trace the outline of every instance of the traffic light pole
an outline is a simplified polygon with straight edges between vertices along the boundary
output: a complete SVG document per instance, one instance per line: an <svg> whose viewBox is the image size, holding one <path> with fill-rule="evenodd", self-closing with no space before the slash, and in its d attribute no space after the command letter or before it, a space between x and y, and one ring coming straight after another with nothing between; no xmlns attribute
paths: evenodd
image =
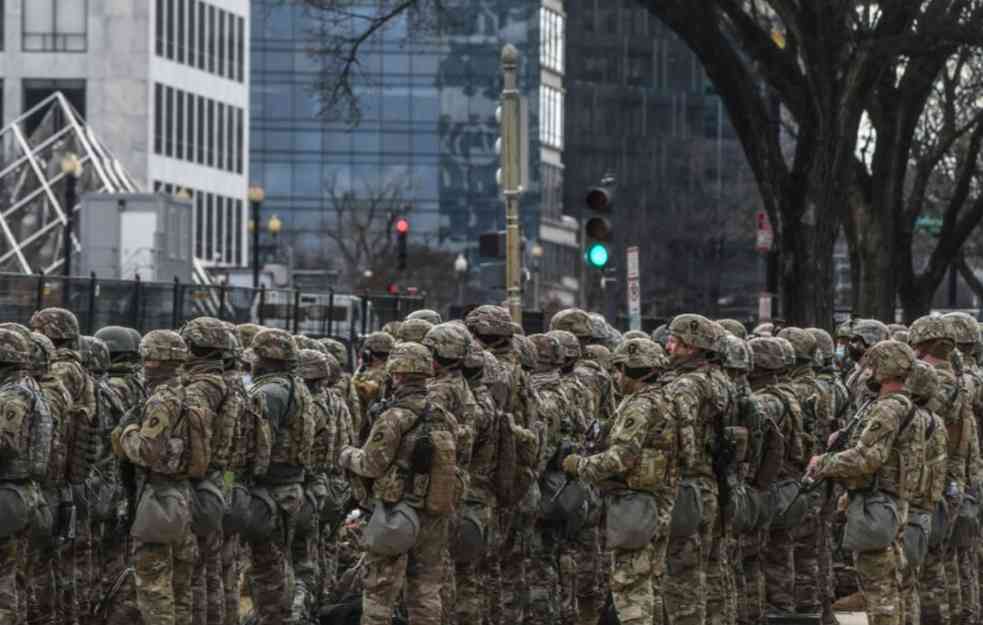
<svg viewBox="0 0 983 625"><path fill-rule="evenodd" d="M508 44L503 47L501 61L504 78L501 99L501 166L502 176L501 185L505 196L506 212L506 281L508 305L512 321L522 324L521 277L519 207L521 164L521 149L520 112L520 99L517 82L519 52L513 45Z"/></svg>

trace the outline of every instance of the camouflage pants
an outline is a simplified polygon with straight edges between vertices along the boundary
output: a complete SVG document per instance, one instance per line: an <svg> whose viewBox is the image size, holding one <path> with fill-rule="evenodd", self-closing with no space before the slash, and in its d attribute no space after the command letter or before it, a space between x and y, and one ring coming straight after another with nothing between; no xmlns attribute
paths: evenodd
<svg viewBox="0 0 983 625"><path fill-rule="evenodd" d="M104 620L105 625L132 625L141 623L141 615L138 604L135 573L132 569L127 568L120 571L113 581L113 587L106 592L112 593L106 599L103 610Z"/></svg>
<svg viewBox="0 0 983 625"><path fill-rule="evenodd" d="M456 563L457 597L456 610L457 624L462 625L480 625L483 617L491 620L498 611L494 601L500 591L501 581L498 566L498 552L501 547L502 538L498 526L498 514L493 506L480 506L478 515L485 529L486 543L485 553L478 560L468 563Z"/></svg>
<svg viewBox="0 0 983 625"><path fill-rule="evenodd" d="M193 625L224 625L225 598L222 572L222 549L225 542L221 531L204 536L197 536L197 553L193 577Z"/></svg>
<svg viewBox="0 0 983 625"><path fill-rule="evenodd" d="M762 555L762 568L766 582L767 608L772 609L793 612L795 608L795 584L796 580L794 554L795 541L791 531L787 530L771 530L768 539L768 546Z"/></svg>
<svg viewBox="0 0 983 625"><path fill-rule="evenodd" d="M252 558L250 573L250 580L255 612L258 617L258 625L278 625L289 622L292 602L292 572L289 563L289 551L287 534L284 530L285 515L281 514L281 520L273 534L267 541L250 543Z"/></svg>
<svg viewBox="0 0 983 625"><path fill-rule="evenodd" d="M225 625L239 625L240 585L240 575L241 571L240 560L240 546L238 534L224 535L224 541L222 553L223 584L225 593Z"/></svg>
<svg viewBox="0 0 983 625"><path fill-rule="evenodd" d="M523 622L527 595L526 582L525 558L528 551L530 528L524 527L516 522L517 512L514 508L499 509L500 529L502 533L503 542L498 554L501 585L497 602L499 622L505 625Z"/></svg>
<svg viewBox="0 0 983 625"><path fill-rule="evenodd" d="M834 618L831 605L835 601L834 588L832 552L834 548L832 534L831 521L825 516L821 516L818 537L818 589L819 599L823 620L823 625L832 625Z"/></svg>
<svg viewBox="0 0 983 625"><path fill-rule="evenodd" d="M77 511L76 538L71 549L75 561L76 583L76 590L80 615L91 614L92 602L99 598L95 597L97 585L96 564L92 530L92 522L88 515L85 504L76 499Z"/></svg>
<svg viewBox="0 0 983 625"><path fill-rule="evenodd" d="M633 551L613 550L610 562L610 575L608 579L612 598L620 623L624 625L661 623L663 615L656 611L661 609L661 602L657 602L656 597L659 591L657 587L658 580L664 579L669 541L668 533L671 516L671 498L660 498L660 517L657 532L651 543L642 549Z"/></svg>
<svg viewBox="0 0 983 625"><path fill-rule="evenodd" d="M560 545L563 538L563 524L540 522L531 536L529 548L530 564L527 573L529 584L529 600L524 623L528 625L550 625L561 622L559 614L561 605L557 600L560 595L560 588L558 566Z"/></svg>
<svg viewBox="0 0 983 625"><path fill-rule="evenodd" d="M728 529L722 524L719 512L714 525L710 548L707 569L707 597L706 608L707 622L712 625L730 625L736 621L736 603L733 577L730 565L729 554L729 545L731 538Z"/></svg>
<svg viewBox="0 0 983 625"><path fill-rule="evenodd" d="M977 546L975 544L959 550L957 554L961 586L962 612L961 625L977 625L980 614L980 603L977 554L976 550Z"/></svg>
<svg viewBox="0 0 983 625"><path fill-rule="evenodd" d="M810 514L799 527L793 531L794 542L793 553L795 576L795 606L797 612L808 614L821 614L820 589L821 582L819 562L820 526L817 509L815 515Z"/></svg>
<svg viewBox="0 0 983 625"><path fill-rule="evenodd" d="M755 625L760 622L763 617L766 603L765 594L766 585L761 564L761 554L765 547L768 535L767 531L759 530L740 537L740 552L741 560L738 567L738 575L744 580L738 584L743 585L747 590L742 594L743 600L739 605L740 610L738 620L743 625Z"/></svg>
<svg viewBox="0 0 983 625"><path fill-rule="evenodd" d="M954 550L950 550L945 559L946 578L949 597L949 606L952 622L961 625L960 620L963 611L962 578L959 564L958 553Z"/></svg>
<svg viewBox="0 0 983 625"><path fill-rule="evenodd" d="M855 554L854 559L865 600L868 625L901 625L903 610L900 591L901 581L900 567L904 560L900 543L896 543L884 550Z"/></svg>
<svg viewBox="0 0 983 625"><path fill-rule="evenodd" d="M666 612L671 618L672 625L703 625L706 621L707 573L713 538L713 530L718 508L717 489L715 481L702 478L698 480L703 501L703 519L698 532L684 539L670 539L668 547L668 573L665 579L665 588L664 597Z"/></svg>
<svg viewBox="0 0 983 625"><path fill-rule="evenodd" d="M0 625L20 625L24 616L24 608L26 604L26 596L22 596L23 590L20 586L18 576L26 570L27 556L25 549L26 541L23 535L16 535L11 537L0 539Z"/></svg>
<svg viewBox="0 0 983 625"><path fill-rule="evenodd" d="M456 585L456 574L455 567L450 552L449 547L445 547L444 551L441 558L441 587L440 591L442 611L441 618L441 622L445 625L452 625L455 621L456 614L454 608L457 590ZM448 534L453 536L453 530L449 526ZM452 519L449 523L453 523Z"/></svg>
<svg viewBox="0 0 983 625"><path fill-rule="evenodd" d="M315 606L320 602L321 592L319 541L319 526L315 518L312 527L306 528L294 535L291 547L291 558L293 565L295 580L295 586L292 601L292 623L303 623L314 612Z"/></svg>
<svg viewBox="0 0 983 625"><path fill-rule="evenodd" d="M434 517L420 512L420 529L416 545L406 554L395 557L385 557L367 552L364 560L365 574L365 587L362 603L363 611L361 625L391 625L393 610L405 583L404 600L412 625L440 625L442 616L440 591L442 579L442 556L448 542L448 523L446 517Z"/></svg>
<svg viewBox="0 0 983 625"><path fill-rule="evenodd" d="M943 547L931 548L921 568L917 585L921 610L921 625L955 625L952 620L949 601L949 583L945 564L946 558Z"/></svg>
<svg viewBox="0 0 983 625"><path fill-rule="evenodd" d="M196 548L195 537L189 532L182 541L174 545L136 542L133 561L136 575L137 601L144 625L185 625L192 622L192 579Z"/></svg>
<svg viewBox="0 0 983 625"><path fill-rule="evenodd" d="M31 543L27 565L27 577L30 590L28 597L28 625L51 625L65 623L72 623L78 619L78 615L75 590L74 559L62 556L67 548L60 550L56 546Z"/></svg>
<svg viewBox="0 0 983 625"><path fill-rule="evenodd" d="M901 625L920 625L921 620L919 596L918 592L918 580L920 572L920 567L915 567L909 562L906 559L901 571L900 586L901 603L903 616L901 620Z"/></svg>
<svg viewBox="0 0 983 625"><path fill-rule="evenodd" d="M606 567L602 565L601 556L600 532L598 526L583 528L568 544L570 548L569 553L576 564L576 589L577 611L576 624L581 625L597 625L607 595L602 590L608 586L604 580L607 576Z"/></svg>

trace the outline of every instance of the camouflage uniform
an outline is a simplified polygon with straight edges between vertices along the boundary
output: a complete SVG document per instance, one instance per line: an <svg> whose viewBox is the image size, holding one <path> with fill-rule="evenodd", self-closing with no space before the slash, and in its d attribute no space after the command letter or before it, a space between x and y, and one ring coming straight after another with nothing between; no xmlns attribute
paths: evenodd
<svg viewBox="0 0 983 625"><path fill-rule="evenodd" d="M706 620L706 603L709 597L708 574L721 575L720 570L726 566L719 549L720 540L715 541L715 529L719 531L718 488L709 450L713 447L718 425L736 408L736 392L731 382L717 365L710 364L706 359L707 354L716 351L723 329L699 315L679 315L670 323L671 341L697 349L697 353L687 358L672 355L675 379L666 386L665 395L670 400L682 427L691 427L694 433L696 450L693 462L683 468L683 477L698 486L703 500L703 519L697 532L688 538L671 539L669 545L669 572L665 589L666 612L678 623L686 625L702 625Z"/></svg>
<svg viewBox="0 0 983 625"><path fill-rule="evenodd" d="M187 349L180 337L171 331L153 331L141 341L141 351L148 365L154 368L153 391L144 408L141 423L120 424L112 434L113 451L118 456L146 469L146 474L141 490L141 501L166 493L179 510L179 530L175 531L168 542L148 542L145 535L134 533L133 565L135 570L138 606L145 625L168 625L192 622L192 570L194 565L196 545L190 526L191 514L190 507L191 489L189 478L202 478L208 467L208 448L205 436L209 414L208 401L189 395L176 371L187 356ZM134 531L148 522L140 504L134 523Z"/></svg>
<svg viewBox="0 0 983 625"><path fill-rule="evenodd" d="M373 404L384 397L387 384L385 361L395 343L394 338L384 332L375 332L366 337L362 347L363 356L361 366L352 377L349 393L352 408L353 424L359 443L364 443L371 426L369 411Z"/></svg>
<svg viewBox="0 0 983 625"><path fill-rule="evenodd" d="M293 593L292 568L290 564L290 548L295 518L304 503L305 468L309 465L314 434L314 410L311 395L303 381L289 372L297 361L297 351L293 338L283 330L267 329L255 335L252 347L258 360L253 363L254 384L250 390L250 396L261 396L266 411L265 416L270 425L273 439L269 468L264 475L256 479L257 488L266 489L276 504L276 528L266 540L251 540L253 598L260 625L268 625L290 622Z"/></svg>
<svg viewBox="0 0 983 625"><path fill-rule="evenodd" d="M199 317L188 322L180 331L192 354L184 367L184 382L187 394L199 400L207 425L206 438L209 442L210 465L204 479L209 481L221 491L225 488L224 473L228 466L230 446L232 442L232 430L239 417L239 397L230 391L223 376L223 359L232 346L229 330L220 320L208 317ZM196 535L197 547L194 575L194 602L193 621L195 625L224 625L226 601L224 587L222 555L224 540L221 530ZM192 489L197 490L201 485L192 480Z"/></svg>
<svg viewBox="0 0 983 625"><path fill-rule="evenodd" d="M907 520L908 507L906 486L910 481L909 472L924 462L924 445L921 449L921 458L904 456L898 439L901 427L914 411L911 399L904 392L883 392L855 418L863 427L852 428L848 449L838 453L821 455L815 459L812 474L819 479L836 479L844 482L852 497L859 496L855 491L871 488L872 484L895 499L902 529ZM900 589L901 567L904 560L899 537L886 549L855 553L854 560L864 593L867 616L869 625L900 625L903 612ZM895 341L882 341L868 351L864 360L871 371L870 378L880 383L890 380L906 380L913 364L914 355L908 346Z"/></svg>
<svg viewBox="0 0 983 625"><path fill-rule="evenodd" d="M634 370L649 370L648 374L630 383L640 387L620 406L608 439L608 448L601 453L584 458L574 455L563 461L565 469L596 484L619 483L618 487L651 494L656 499L659 518L656 531L648 545L638 550L614 549L611 559L610 584L614 605L621 623L660 623L662 617L656 613L654 581L662 577L666 563L670 520L682 468L693 465L696 455L694 433L691 424L678 421L671 401L660 389L646 381L661 367L661 356L654 343L646 339L630 339L624 347L627 357L624 366Z"/></svg>
<svg viewBox="0 0 983 625"><path fill-rule="evenodd" d="M352 377L348 349L344 344L337 340L329 338L319 340L335 358L341 369L338 380L335 382L334 387L338 393L345 401L352 419L354 420L357 406L353 404L351 394L351 383Z"/></svg>
<svg viewBox="0 0 983 625"><path fill-rule="evenodd" d="M37 312L31 318L31 329L48 337L55 345L55 354L50 364L50 373L64 385L72 400L69 416L69 437L66 443L68 462L67 477L71 485L77 513L76 538L69 552L75 561L76 590L80 615L89 614L96 585L92 549L91 524L85 500L85 484L101 443L95 420L96 412L96 394L94 381L81 364L78 321L72 312L57 308L48 308Z"/></svg>
<svg viewBox="0 0 983 625"><path fill-rule="evenodd" d="M426 379L433 374L433 359L424 347L412 343L402 343L393 349L387 368L390 374L403 376L404 383L396 385L385 409L374 422L368 440L361 448L344 447L339 458L340 466L371 485L371 490L362 492L363 502L406 503L418 510L419 532L416 543L408 553L390 557L367 551L364 557L365 587L362 603L362 625L390 625L400 591L405 584L404 599L411 623L425 625L438 625L441 621L442 555L447 543L447 517L431 515L423 507L429 481L424 476L404 477L407 470L412 474L412 453L419 435L415 427L424 413L427 402Z"/></svg>
<svg viewBox="0 0 983 625"><path fill-rule="evenodd" d="M31 525L37 519L33 512L43 506L43 496L36 483L47 477L55 426L44 395L35 381L28 375L33 349L29 331L18 333L9 329L0 329L0 403L3 407L3 425L0 429L0 485L0 501L5 512L15 518L6 518L3 534L0 538L0 622L12 624L26 622L29 601L25 593ZM20 508L20 514L13 515Z"/></svg>

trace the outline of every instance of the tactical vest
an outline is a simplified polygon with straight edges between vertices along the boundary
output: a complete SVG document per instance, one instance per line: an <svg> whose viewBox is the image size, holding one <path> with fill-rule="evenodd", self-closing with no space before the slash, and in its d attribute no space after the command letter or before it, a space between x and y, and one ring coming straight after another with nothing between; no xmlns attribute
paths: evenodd
<svg viewBox="0 0 983 625"><path fill-rule="evenodd" d="M234 431L231 460L232 468L240 479L247 480L264 477L269 469L273 444L273 436L266 409L265 398L261 393L249 393L244 400L238 424Z"/></svg>
<svg viewBox="0 0 983 625"><path fill-rule="evenodd" d="M26 479L43 480L47 475L54 432L54 423L45 398L32 380L23 377L0 384L0 452L0 480L21 480Z"/></svg>
<svg viewBox="0 0 983 625"><path fill-rule="evenodd" d="M925 424L925 461L919 472L918 489L911 497L911 504L916 508L926 511L932 511L943 496L946 484L947 465L946 434L945 426L942 419L924 407L918 407L917 411Z"/></svg>
<svg viewBox="0 0 983 625"><path fill-rule="evenodd" d="M917 408L909 398L898 395L899 401L907 400L908 411L900 424L899 429L891 455L888 460L884 483L888 484L893 481L896 486L896 494L901 498L909 501L921 494L923 478L927 457L927 431L930 424L930 415L924 411Z"/></svg>
<svg viewBox="0 0 983 625"><path fill-rule="evenodd" d="M235 375L222 375L220 379L222 383L218 385L218 376L209 376L204 380L222 390L223 397L215 412L214 420L211 426L210 452L212 468L223 471L231 465L234 452L235 433L243 413L247 395L241 376L236 373Z"/></svg>
<svg viewBox="0 0 983 625"><path fill-rule="evenodd" d="M975 417L969 404L971 400L967 389L951 369L937 366L935 369L939 377L940 383L939 391L927 406L940 417L946 425L948 440L947 450L948 480L954 480L965 489L970 472L967 468L973 447L972 443L976 434Z"/></svg>
<svg viewBox="0 0 983 625"><path fill-rule="evenodd" d="M261 392L266 398L267 416L273 437L273 442L270 457L270 467L265 478L273 481L288 483L302 483L304 479L303 468L310 464L314 432L314 420L312 412L311 397L303 381L295 376L281 372L264 375L256 380L252 393Z"/></svg>
<svg viewBox="0 0 983 625"><path fill-rule="evenodd" d="M472 450L471 462L468 468L471 484L485 493L498 496L495 486L495 477L498 461L499 428L503 426L504 416L497 408L487 388L482 384L477 384L471 388L477 405L475 440Z"/></svg>
<svg viewBox="0 0 983 625"><path fill-rule="evenodd" d="M71 399L63 384L57 379L50 375L46 375L39 380L40 388L46 399L52 416L53 424L53 430L52 443L47 474L44 482L57 485L63 484L67 479L67 469L69 434L68 410L71 405Z"/></svg>
<svg viewBox="0 0 983 625"><path fill-rule="evenodd" d="M649 406L647 432L641 451L639 460L631 470L625 474L624 478L627 485L631 489L674 496L681 477L680 450L680 439L677 424L667 416L673 414L670 403L658 389L647 385L625 401L630 402L647 402Z"/></svg>
<svg viewBox="0 0 983 625"><path fill-rule="evenodd" d="M718 427L736 408L736 400L734 396L733 383L717 368L702 365L697 368L682 367L678 380L667 387L667 392L672 393L676 384L684 380L694 380L701 392L699 413L693 424L694 438L697 447L695 463L685 471L685 477L699 477L716 479L712 464L714 451L717 447ZM722 389L719 394L716 389Z"/></svg>

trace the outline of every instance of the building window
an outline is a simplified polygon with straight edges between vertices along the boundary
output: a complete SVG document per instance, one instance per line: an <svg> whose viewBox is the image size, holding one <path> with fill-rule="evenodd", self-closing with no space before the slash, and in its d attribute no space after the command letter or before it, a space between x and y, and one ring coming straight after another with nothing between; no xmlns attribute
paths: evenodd
<svg viewBox="0 0 983 625"><path fill-rule="evenodd" d="M243 119L244 115L243 110L236 108L236 143L237 147L236 152L236 173L243 174L244 147L244 130Z"/></svg>
<svg viewBox="0 0 983 625"><path fill-rule="evenodd" d="M205 241L204 260L211 260L213 255L214 246L213 242L214 232L214 217L213 213L215 196L210 193L206 194L205 225L204 237Z"/></svg>
<svg viewBox="0 0 983 625"><path fill-rule="evenodd" d="M165 16L166 20L165 37L166 57L169 59L174 59L175 16L174 13L175 11L174 0L166 0Z"/></svg>
<svg viewBox="0 0 983 625"><path fill-rule="evenodd" d="M87 48L87 16L88 0L23 0L22 27L22 49L27 52L85 52Z"/></svg>
<svg viewBox="0 0 983 625"><path fill-rule="evenodd" d="M227 62L227 77L233 81L236 77L235 62L236 46L237 42L236 37L236 16L231 13L227 13L228 22L227 29L228 34L226 50Z"/></svg>
<svg viewBox="0 0 983 625"><path fill-rule="evenodd" d="M207 144L206 153L207 158L206 163L209 166L215 166L215 101L209 99L207 103L207 114L206 137Z"/></svg>
<svg viewBox="0 0 983 625"><path fill-rule="evenodd" d="M215 57L216 47L216 10L214 6L208 6L208 72L214 73L216 68Z"/></svg>
<svg viewBox="0 0 983 625"><path fill-rule="evenodd" d="M244 62L245 56L244 33L244 18L240 17L237 17L237 35L236 39L237 51L237 73L236 80L241 83L244 82Z"/></svg>
<svg viewBox="0 0 983 625"><path fill-rule="evenodd" d="M204 241L203 233L205 232L204 226L205 202L205 193L195 193L195 204L194 227L193 237L195 250L195 255L198 259L203 257L204 249L203 245Z"/></svg>
<svg viewBox="0 0 983 625"><path fill-rule="evenodd" d="M540 12L540 61L542 65L559 73L564 72L565 17L557 12L544 8Z"/></svg>
<svg viewBox="0 0 983 625"><path fill-rule="evenodd" d="M187 41L187 64L193 68L196 64L197 36L196 25L197 0L188 0L189 4L188 6Z"/></svg>
<svg viewBox="0 0 983 625"><path fill-rule="evenodd" d="M217 12L218 23L217 28L217 72L219 76L224 76L226 63L225 52L226 47L225 43L226 31L226 12L220 9Z"/></svg>
<svg viewBox="0 0 983 625"><path fill-rule="evenodd" d="M235 114L238 108L229 106L227 113L226 133L227 149L227 162L226 169L231 172L235 170L236 166L236 160L235 156L237 152L236 136L235 131Z"/></svg>
<svg viewBox="0 0 983 625"><path fill-rule="evenodd" d="M185 56L185 37L186 33L185 24L185 8L186 0L177 0L177 15L175 36L177 55L177 61L184 64Z"/></svg>
<svg viewBox="0 0 983 625"><path fill-rule="evenodd" d="M164 27L165 23L164 10L164 0L156 0L155 5L155 48L157 56L164 56Z"/></svg>
<svg viewBox="0 0 983 625"><path fill-rule="evenodd" d="M184 139L185 135L184 124L184 110L185 96L184 92L180 90L176 90L176 154L176 158L181 159L185 159L185 144Z"/></svg>
<svg viewBox="0 0 983 625"><path fill-rule="evenodd" d="M186 160L193 163L195 159L195 104L194 95L189 92L185 94L186 98L187 123L186 128Z"/></svg>
<svg viewBox="0 0 983 625"><path fill-rule="evenodd" d="M162 154L163 107L163 86L159 83L155 83L154 88L154 154Z"/></svg>
<svg viewBox="0 0 983 625"><path fill-rule="evenodd" d="M198 2L197 33L197 52L198 68L205 71L206 62L206 6L204 2Z"/></svg>
<svg viewBox="0 0 983 625"><path fill-rule="evenodd" d="M203 165L205 161L204 152L205 154L205 129L206 123L205 112L205 98L200 96L196 96L197 100L197 143L197 155L196 162Z"/></svg>
<svg viewBox="0 0 983 625"><path fill-rule="evenodd" d="M226 105L218 101L217 106L216 131L216 168L221 169L225 169L225 160L226 156L225 141L225 123Z"/></svg>
<svg viewBox="0 0 983 625"><path fill-rule="evenodd" d="M558 89L544 85L540 92L540 139L542 143L559 149L563 149L563 93Z"/></svg>
<svg viewBox="0 0 983 625"><path fill-rule="evenodd" d="M173 120L174 104L174 88L165 86L164 107L164 124L165 128L164 147L165 149L164 154L169 157L173 156L174 118Z"/></svg>
<svg viewBox="0 0 983 625"><path fill-rule="evenodd" d="M234 226L235 248L235 256L232 261L239 265L244 265L243 254L242 225L243 202L240 198L235 200Z"/></svg>

